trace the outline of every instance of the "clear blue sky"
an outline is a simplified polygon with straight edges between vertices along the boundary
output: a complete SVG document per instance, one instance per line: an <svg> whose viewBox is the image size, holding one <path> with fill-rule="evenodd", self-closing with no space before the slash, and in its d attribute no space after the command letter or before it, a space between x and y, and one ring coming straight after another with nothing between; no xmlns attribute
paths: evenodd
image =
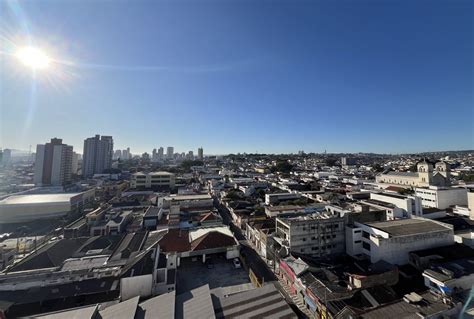
<svg viewBox="0 0 474 319"><path fill-rule="evenodd" d="M1 146L24 149L58 136L81 153L84 138L98 134L113 135L117 149L129 146L136 153L173 145L177 151L195 150L202 145L206 153L220 154L232 152L295 152L301 149L306 151L351 152L365 151L390 153L474 148L473 59L473 2L468 0L424 1L354 1L197 1L77 1L4 1L0 2L0 46L4 53L11 49L12 42L21 46L29 36L33 43L43 48L54 58L63 61L50 70L38 72L34 81L30 72L8 55L0 54Z"/></svg>

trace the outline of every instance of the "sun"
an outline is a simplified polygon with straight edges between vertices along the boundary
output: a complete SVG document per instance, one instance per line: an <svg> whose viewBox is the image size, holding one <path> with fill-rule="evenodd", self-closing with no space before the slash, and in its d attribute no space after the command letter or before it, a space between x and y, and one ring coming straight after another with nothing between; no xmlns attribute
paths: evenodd
<svg viewBox="0 0 474 319"><path fill-rule="evenodd" d="M37 48L33 47L23 47L17 52L16 56L20 61L22 63L26 66L36 70L37 69L46 69L50 65L51 59L44 52Z"/></svg>

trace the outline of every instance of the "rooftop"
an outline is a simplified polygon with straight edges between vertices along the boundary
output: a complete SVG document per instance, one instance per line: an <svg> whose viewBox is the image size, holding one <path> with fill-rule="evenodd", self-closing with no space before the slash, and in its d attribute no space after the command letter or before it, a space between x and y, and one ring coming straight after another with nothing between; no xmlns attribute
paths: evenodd
<svg viewBox="0 0 474 319"><path fill-rule="evenodd" d="M217 318L293 318L297 318L297 316L293 311L273 284L267 284L261 288L249 290L231 295L227 297L219 297L214 300L214 307Z"/></svg>
<svg viewBox="0 0 474 319"><path fill-rule="evenodd" d="M451 229L448 225L444 226L441 224L430 220L422 219L401 219L399 220L388 221L380 222L375 222L365 223L369 226L383 231L393 236L400 236L422 234L430 232L434 232L445 231Z"/></svg>
<svg viewBox="0 0 474 319"><path fill-rule="evenodd" d="M57 194L38 194L16 195L10 196L0 201L0 206L3 205L33 204L52 203L52 202L59 203L70 203L70 199L82 193L59 193Z"/></svg>

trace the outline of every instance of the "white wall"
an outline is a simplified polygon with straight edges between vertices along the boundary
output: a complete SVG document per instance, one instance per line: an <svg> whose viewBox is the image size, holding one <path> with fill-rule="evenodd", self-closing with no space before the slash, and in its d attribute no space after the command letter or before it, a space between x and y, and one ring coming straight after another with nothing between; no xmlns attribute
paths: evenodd
<svg viewBox="0 0 474 319"><path fill-rule="evenodd" d="M153 278L152 274L145 275L139 276L134 277L120 278L121 301L127 300L136 296L147 297L151 296L152 292L152 288Z"/></svg>

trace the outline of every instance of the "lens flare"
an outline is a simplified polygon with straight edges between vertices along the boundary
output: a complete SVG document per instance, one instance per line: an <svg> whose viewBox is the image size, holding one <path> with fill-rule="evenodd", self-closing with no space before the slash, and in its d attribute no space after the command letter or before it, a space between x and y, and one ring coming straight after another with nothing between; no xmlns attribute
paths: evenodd
<svg viewBox="0 0 474 319"><path fill-rule="evenodd" d="M44 52L37 48L31 47L24 47L19 50L16 55L20 62L26 66L36 70L37 69L45 69L49 67L51 60Z"/></svg>

